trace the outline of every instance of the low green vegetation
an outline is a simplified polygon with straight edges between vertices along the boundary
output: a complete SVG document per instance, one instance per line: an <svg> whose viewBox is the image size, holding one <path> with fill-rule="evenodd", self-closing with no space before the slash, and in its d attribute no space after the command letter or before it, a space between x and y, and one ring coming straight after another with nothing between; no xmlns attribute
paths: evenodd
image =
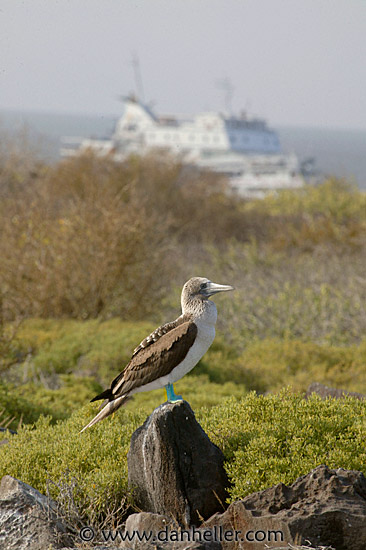
<svg viewBox="0 0 366 550"><path fill-rule="evenodd" d="M44 377L60 374L78 374L82 376L96 376L103 384L110 380L129 359L135 346L151 331L156 327L150 322L123 322L116 318L108 321L92 320L82 322L70 319L57 320L49 319L33 319L24 321L18 330L16 339L13 343L13 349L21 359L21 365L27 369L26 377L38 378L41 372Z"/></svg>
<svg viewBox="0 0 366 550"><path fill-rule="evenodd" d="M251 393L239 401L229 400L208 411L200 411L203 425L212 440L223 449L227 459L226 467L231 481L230 496L231 501L237 500L251 493L271 486L280 482L290 484L298 477L307 473L317 465L326 464L332 468L356 469L366 472L366 450L364 442L366 430L366 402L351 398L341 400L329 399L323 401L319 396L313 395L307 400L300 394L295 394L283 389L278 395L261 396Z"/></svg>
<svg viewBox="0 0 366 550"><path fill-rule="evenodd" d="M333 387L359 392L366 394L366 340L359 345L345 346L318 345L314 343L288 339L284 340L276 339L253 342L236 361L245 373L245 382L248 388L260 392L277 391L283 387L289 386L298 391L305 391L311 382L318 382Z"/></svg>

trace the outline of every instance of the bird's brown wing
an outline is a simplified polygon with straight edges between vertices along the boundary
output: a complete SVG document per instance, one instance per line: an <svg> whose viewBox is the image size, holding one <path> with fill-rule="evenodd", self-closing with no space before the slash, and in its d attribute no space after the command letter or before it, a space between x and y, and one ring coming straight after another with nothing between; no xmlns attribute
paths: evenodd
<svg viewBox="0 0 366 550"><path fill-rule="evenodd" d="M173 321L160 326L156 329L149 335L135 348L133 352L133 357L142 350L148 347L159 340L161 337L180 325L190 320L191 320L189 315L182 315Z"/></svg>
<svg viewBox="0 0 366 550"><path fill-rule="evenodd" d="M176 326L168 332L159 337L157 341L151 343L146 347L139 350L132 358L125 368L123 372L114 379L111 385L111 393L114 399L122 395L128 394L132 390L145 385L163 376L167 375L177 366L183 361L194 342L197 334L197 327L193 321L186 321Z"/></svg>

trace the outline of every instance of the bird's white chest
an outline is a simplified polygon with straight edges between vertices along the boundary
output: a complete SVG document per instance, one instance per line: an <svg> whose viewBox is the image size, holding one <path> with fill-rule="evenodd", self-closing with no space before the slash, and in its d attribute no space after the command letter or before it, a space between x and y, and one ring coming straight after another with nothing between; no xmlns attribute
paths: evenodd
<svg viewBox="0 0 366 550"><path fill-rule="evenodd" d="M217 311L214 303L210 302L212 305L206 313L194 321L197 327L197 335L195 341L189 350L185 358L166 378L168 379L167 383L173 383L177 381L194 368L199 361L210 347L215 337L215 325L217 317Z"/></svg>

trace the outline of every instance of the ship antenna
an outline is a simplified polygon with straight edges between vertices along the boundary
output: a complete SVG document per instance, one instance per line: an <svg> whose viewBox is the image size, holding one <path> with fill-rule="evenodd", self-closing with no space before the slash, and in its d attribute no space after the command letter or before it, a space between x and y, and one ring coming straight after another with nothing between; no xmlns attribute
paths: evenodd
<svg viewBox="0 0 366 550"><path fill-rule="evenodd" d="M134 72L135 85L137 94L139 99L143 102L145 101L144 96L144 91L142 78L140 68L140 64L138 56L135 52L132 55L132 64Z"/></svg>
<svg viewBox="0 0 366 550"><path fill-rule="evenodd" d="M224 91L224 100L225 110L231 117L232 113L232 103L234 88L231 81L228 77L227 77L216 80L216 87Z"/></svg>

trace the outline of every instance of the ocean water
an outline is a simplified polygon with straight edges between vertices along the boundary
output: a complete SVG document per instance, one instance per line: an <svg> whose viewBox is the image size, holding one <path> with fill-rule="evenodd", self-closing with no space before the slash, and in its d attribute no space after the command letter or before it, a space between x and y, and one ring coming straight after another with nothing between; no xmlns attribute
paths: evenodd
<svg viewBox="0 0 366 550"><path fill-rule="evenodd" d="M294 152L301 161L307 158L314 158L316 170L322 174L346 178L355 183L362 189L366 189L366 130L328 129L305 127L276 127L282 144L283 151L287 153ZM58 159L62 136L77 137L108 137L112 132L119 115L112 116L80 115L49 113L8 111L0 110L0 137L7 133L16 135L22 132L26 131L35 148L46 161L53 161Z"/></svg>
<svg viewBox="0 0 366 550"><path fill-rule="evenodd" d="M301 160L310 157L315 158L315 166L323 175L333 175L339 177L343 177L355 183L362 189L366 189L366 130L327 129L317 128L279 127L278 130L284 152L295 152Z"/></svg>

